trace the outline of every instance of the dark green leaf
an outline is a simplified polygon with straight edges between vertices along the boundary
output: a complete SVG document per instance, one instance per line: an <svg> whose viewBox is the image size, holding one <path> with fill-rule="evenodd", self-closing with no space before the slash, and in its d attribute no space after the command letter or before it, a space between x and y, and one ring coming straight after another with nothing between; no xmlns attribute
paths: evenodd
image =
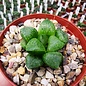
<svg viewBox="0 0 86 86"><path fill-rule="evenodd" d="M20 32L23 39L27 42L32 38L34 38L38 37L38 33L36 29L32 27L25 27L21 29Z"/></svg>
<svg viewBox="0 0 86 86"><path fill-rule="evenodd" d="M68 41L68 37L67 33L62 31L62 29L58 28L56 31L56 36L58 39L66 44Z"/></svg>
<svg viewBox="0 0 86 86"><path fill-rule="evenodd" d="M36 56L35 56L28 54L26 57L26 67L30 69L37 68L43 65L43 63L42 59Z"/></svg>
<svg viewBox="0 0 86 86"><path fill-rule="evenodd" d="M41 42L36 38L32 38L27 44L26 47L26 51L30 52L37 55L37 54L41 54L45 53L45 48Z"/></svg>
<svg viewBox="0 0 86 86"><path fill-rule="evenodd" d="M48 19L45 19L40 25L38 31L39 34L44 34L49 36L54 35L55 35L55 27L53 23Z"/></svg>
<svg viewBox="0 0 86 86"><path fill-rule="evenodd" d="M63 57L61 53L57 52L49 52L45 54L44 53L43 59L44 63L48 65L50 67L54 69L60 68L59 67L61 64L63 60Z"/></svg>
<svg viewBox="0 0 86 86"><path fill-rule="evenodd" d="M50 36L48 42L48 46L47 51L56 51L62 49L65 44L59 40L56 36Z"/></svg>

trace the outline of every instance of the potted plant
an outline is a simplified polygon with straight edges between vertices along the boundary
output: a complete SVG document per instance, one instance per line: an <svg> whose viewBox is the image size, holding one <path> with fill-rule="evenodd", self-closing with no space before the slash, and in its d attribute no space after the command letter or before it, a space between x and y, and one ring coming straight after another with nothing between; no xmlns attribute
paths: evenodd
<svg viewBox="0 0 86 86"><path fill-rule="evenodd" d="M54 1L52 5L50 1L48 1L48 11L51 11L52 9L54 15L59 6L57 6L57 1Z"/></svg>
<svg viewBox="0 0 86 86"><path fill-rule="evenodd" d="M11 3L9 2L7 3L6 4L6 9L9 10L10 10L11 7Z"/></svg>
<svg viewBox="0 0 86 86"><path fill-rule="evenodd" d="M68 12L73 11L75 8L72 3L71 1L69 4L69 7L67 9Z"/></svg>
<svg viewBox="0 0 86 86"><path fill-rule="evenodd" d="M0 4L0 11L3 11L4 9L3 4Z"/></svg>
<svg viewBox="0 0 86 86"><path fill-rule="evenodd" d="M2 0L0 0L0 4L2 4Z"/></svg>
<svg viewBox="0 0 86 86"><path fill-rule="evenodd" d="M67 13L66 12L66 9L62 7L61 12L63 14Z"/></svg>
<svg viewBox="0 0 86 86"><path fill-rule="evenodd" d="M25 2L22 0L20 0L21 5L19 6L22 8L26 7L25 6Z"/></svg>
<svg viewBox="0 0 86 86"><path fill-rule="evenodd" d="M66 13L66 9L62 7L61 11L58 13L58 16L61 16L65 14Z"/></svg>
<svg viewBox="0 0 86 86"><path fill-rule="evenodd" d="M86 36L86 31L83 31L84 36Z"/></svg>
<svg viewBox="0 0 86 86"><path fill-rule="evenodd" d="M79 14L80 16L86 13L84 12L86 11L82 11L80 8Z"/></svg>
<svg viewBox="0 0 86 86"><path fill-rule="evenodd" d="M54 1L52 5L51 2L48 1L48 9L51 8L49 9L54 9L54 10L58 9L59 6L57 6L57 2Z"/></svg>
<svg viewBox="0 0 86 86"><path fill-rule="evenodd" d="M26 11L27 13L26 8L22 8L22 10L24 14L25 15L26 15Z"/></svg>
<svg viewBox="0 0 86 86"><path fill-rule="evenodd" d="M1 17L0 20L0 33L4 28L4 21Z"/></svg>
<svg viewBox="0 0 86 86"><path fill-rule="evenodd" d="M14 11L13 14L12 18L13 16L13 20L14 20L20 17L20 13L18 11Z"/></svg>
<svg viewBox="0 0 86 86"><path fill-rule="evenodd" d="M73 13L72 18L73 22L75 22L79 20L80 18L78 15L74 14Z"/></svg>
<svg viewBox="0 0 86 86"><path fill-rule="evenodd" d="M86 27L86 24L84 22L80 23L82 22L77 22L77 26L79 27L81 31L85 31Z"/></svg>

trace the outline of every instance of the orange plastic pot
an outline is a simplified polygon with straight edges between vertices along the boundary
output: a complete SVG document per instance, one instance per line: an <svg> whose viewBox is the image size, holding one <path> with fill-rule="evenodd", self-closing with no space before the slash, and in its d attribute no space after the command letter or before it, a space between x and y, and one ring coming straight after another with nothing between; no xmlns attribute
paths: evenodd
<svg viewBox="0 0 86 86"><path fill-rule="evenodd" d="M85 52L85 56L86 54L86 40L84 36L81 32L74 24L70 22L65 19L61 18L58 16L56 16L48 14L31 14L33 15L28 15L20 18L14 21L6 27L2 33L0 35L0 45L2 45L3 37L4 39L4 34L8 31L10 26L13 25L18 25L18 24L23 22L28 19L37 18L41 18L39 19L43 18L47 18L51 19L56 20L62 25L66 27L69 32L69 33L73 34L77 37L79 38L80 42L80 43L82 46ZM7 75L3 67L1 61L0 64L0 86L16 86L7 76ZM86 66L83 66L81 74L78 76L77 77L75 81L71 83L71 85L69 86L76 86L84 76L86 73Z"/></svg>

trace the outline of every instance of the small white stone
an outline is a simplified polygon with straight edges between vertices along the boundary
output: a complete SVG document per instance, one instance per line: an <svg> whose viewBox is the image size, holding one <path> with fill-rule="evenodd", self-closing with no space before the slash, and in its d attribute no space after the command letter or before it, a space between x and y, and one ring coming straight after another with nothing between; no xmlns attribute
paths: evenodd
<svg viewBox="0 0 86 86"><path fill-rule="evenodd" d="M76 63L79 63L73 60L72 61L70 64L67 65L71 68L69 69L77 69L78 68L78 64Z"/></svg>
<svg viewBox="0 0 86 86"><path fill-rule="evenodd" d="M70 37L73 39L75 39L75 36L73 35Z"/></svg>
<svg viewBox="0 0 86 86"><path fill-rule="evenodd" d="M6 34L5 37L8 41L10 38L8 34Z"/></svg>
<svg viewBox="0 0 86 86"><path fill-rule="evenodd" d="M45 86L49 85L48 84L48 81L46 79L42 79L41 81L41 85L42 84Z"/></svg>
<svg viewBox="0 0 86 86"><path fill-rule="evenodd" d="M6 47L10 46L10 42L5 42L7 43L4 43L5 48Z"/></svg>
<svg viewBox="0 0 86 86"><path fill-rule="evenodd" d="M28 54L29 53L25 52L23 54L25 58Z"/></svg>
<svg viewBox="0 0 86 86"><path fill-rule="evenodd" d="M52 81L52 79L47 79L47 80L50 84Z"/></svg>
<svg viewBox="0 0 86 86"><path fill-rule="evenodd" d="M28 82L29 78L30 75L26 74L24 76L20 76L21 80L26 81L24 82Z"/></svg>
<svg viewBox="0 0 86 86"><path fill-rule="evenodd" d="M19 44L15 44L16 52L22 51L20 50L22 49L20 44L20 42Z"/></svg>
<svg viewBox="0 0 86 86"><path fill-rule="evenodd" d="M9 35L9 36L12 40L15 34L12 33Z"/></svg>
<svg viewBox="0 0 86 86"><path fill-rule="evenodd" d="M73 48L77 50L78 46L77 48L77 45L72 46L75 47Z"/></svg>
<svg viewBox="0 0 86 86"><path fill-rule="evenodd" d="M8 45L8 51L11 55L11 53L15 53L15 46L14 45L10 45L9 47Z"/></svg>
<svg viewBox="0 0 86 86"><path fill-rule="evenodd" d="M81 51L77 50L76 51L76 52L79 58L80 56L81 58Z"/></svg>
<svg viewBox="0 0 86 86"><path fill-rule="evenodd" d="M33 27L33 25L31 21L32 20L27 20L24 22L24 26Z"/></svg>
<svg viewBox="0 0 86 86"><path fill-rule="evenodd" d="M85 54L83 53L82 52L81 57L85 57Z"/></svg>
<svg viewBox="0 0 86 86"><path fill-rule="evenodd" d="M82 48L82 46L80 45L78 45L78 49L81 50Z"/></svg>
<svg viewBox="0 0 86 86"><path fill-rule="evenodd" d="M79 86L85 86L86 84L84 81L84 79L82 79L79 84Z"/></svg>
<svg viewBox="0 0 86 86"><path fill-rule="evenodd" d="M24 62L25 61L25 57L22 57L21 60L21 62Z"/></svg>
<svg viewBox="0 0 86 86"><path fill-rule="evenodd" d="M72 80L66 80L67 85L70 85L71 81Z"/></svg>
<svg viewBox="0 0 86 86"><path fill-rule="evenodd" d="M49 82L47 86L51 86L51 84Z"/></svg>
<svg viewBox="0 0 86 86"><path fill-rule="evenodd" d="M6 72L7 74L12 75L15 71L12 67L10 70L9 66L6 70Z"/></svg>
<svg viewBox="0 0 86 86"><path fill-rule="evenodd" d="M29 84L28 82L27 86L31 86L30 82Z"/></svg>
<svg viewBox="0 0 86 86"><path fill-rule="evenodd" d="M16 62L16 58L12 58L8 61L11 62Z"/></svg>
<svg viewBox="0 0 86 86"><path fill-rule="evenodd" d="M56 84L57 80L55 77L53 80Z"/></svg>
<svg viewBox="0 0 86 86"><path fill-rule="evenodd" d="M57 79L58 81L62 81L64 79L62 77L58 76Z"/></svg>
<svg viewBox="0 0 86 86"><path fill-rule="evenodd" d="M16 61L16 62L20 62L21 64L21 58L17 56Z"/></svg>
<svg viewBox="0 0 86 86"><path fill-rule="evenodd" d="M54 78L53 74L49 73L51 72L46 71L46 73L45 77L48 78Z"/></svg>
<svg viewBox="0 0 86 86"><path fill-rule="evenodd" d="M77 76L81 73L81 69L76 69L76 76Z"/></svg>
<svg viewBox="0 0 86 86"><path fill-rule="evenodd" d="M13 81L19 85L19 75L17 73L17 75L13 77Z"/></svg>
<svg viewBox="0 0 86 86"><path fill-rule="evenodd" d="M71 59L75 60L77 56L77 54L76 53L72 53L70 57L71 57Z"/></svg>
<svg viewBox="0 0 86 86"><path fill-rule="evenodd" d="M45 73L45 68L41 67L39 71L37 73L38 76L43 76Z"/></svg>
<svg viewBox="0 0 86 86"><path fill-rule="evenodd" d="M68 43L66 46L66 50L73 50L73 46L72 45Z"/></svg>
<svg viewBox="0 0 86 86"><path fill-rule="evenodd" d="M65 26L63 26L62 29L62 31L67 32L67 30Z"/></svg>
<svg viewBox="0 0 86 86"><path fill-rule="evenodd" d="M7 62L8 61L6 57L1 55L0 58L1 61L3 62Z"/></svg>
<svg viewBox="0 0 86 86"><path fill-rule="evenodd" d="M35 81L40 82L41 82L41 77L37 77L36 76Z"/></svg>
<svg viewBox="0 0 86 86"><path fill-rule="evenodd" d="M18 34L18 39L21 40L22 38L20 34Z"/></svg>
<svg viewBox="0 0 86 86"><path fill-rule="evenodd" d="M84 66L80 65L77 67L81 69L81 68Z"/></svg>
<svg viewBox="0 0 86 86"><path fill-rule="evenodd" d="M17 26L13 25L9 27L11 33L16 33L18 29Z"/></svg>
<svg viewBox="0 0 86 86"><path fill-rule="evenodd" d="M63 66L64 68L64 73L68 73L70 70L69 66L67 65Z"/></svg>

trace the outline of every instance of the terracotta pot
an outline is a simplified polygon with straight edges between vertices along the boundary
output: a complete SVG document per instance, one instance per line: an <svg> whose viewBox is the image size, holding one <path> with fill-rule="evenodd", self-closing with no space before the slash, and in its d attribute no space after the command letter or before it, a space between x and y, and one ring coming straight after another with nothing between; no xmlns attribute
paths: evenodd
<svg viewBox="0 0 86 86"><path fill-rule="evenodd" d="M28 15L20 18L14 21L6 27L0 35L0 45L2 45L3 37L4 39L4 34L8 31L10 26L13 25L17 25L22 22L23 22L28 19L39 18L39 19L43 18L47 19L46 18L57 20L62 26L65 26L70 34L74 34L78 39L79 37L80 43L82 46L85 52L85 56L86 54L86 40L84 36L78 28L72 23L67 20L68 19L60 18L60 17L48 14L34 14L32 15ZM17 86L8 78L4 68L3 67L1 61L0 64L0 86ZM70 84L70 86L76 86L84 76L86 73L86 66L83 66L82 68L82 72L77 76L75 81Z"/></svg>

